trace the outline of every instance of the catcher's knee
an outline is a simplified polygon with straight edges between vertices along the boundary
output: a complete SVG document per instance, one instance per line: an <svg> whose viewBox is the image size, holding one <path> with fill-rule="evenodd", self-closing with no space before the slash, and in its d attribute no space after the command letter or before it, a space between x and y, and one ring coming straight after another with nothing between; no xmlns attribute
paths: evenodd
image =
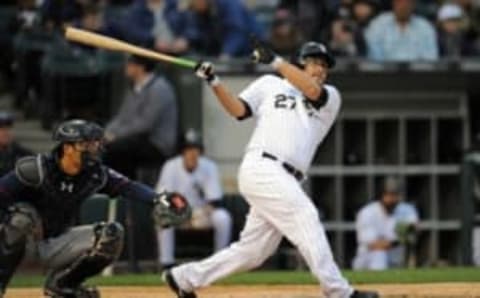
<svg viewBox="0 0 480 298"><path fill-rule="evenodd" d="M92 249L91 254L97 256L102 256L106 258L112 259L116 259L120 254L123 246L124 238L124 228L120 223L116 222L112 222L108 223L104 222L100 222L95 225L94 230L95 236L95 240L94 245Z"/></svg>
<svg viewBox="0 0 480 298"><path fill-rule="evenodd" d="M20 242L24 242L27 235L31 233L35 227L35 226L39 225L40 221L38 213L34 207L27 203L18 203L10 206L2 220L1 226L1 241L6 244L11 246L16 244Z"/></svg>

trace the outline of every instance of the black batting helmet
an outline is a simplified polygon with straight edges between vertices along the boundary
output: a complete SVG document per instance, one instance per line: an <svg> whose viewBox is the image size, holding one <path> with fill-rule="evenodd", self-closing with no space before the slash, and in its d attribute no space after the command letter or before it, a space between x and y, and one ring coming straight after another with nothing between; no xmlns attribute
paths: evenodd
<svg viewBox="0 0 480 298"><path fill-rule="evenodd" d="M76 119L63 122L57 127L53 134L53 140L64 143L78 142L85 141L101 140L104 136L104 132L103 128L99 125L95 123L80 119Z"/></svg>
<svg viewBox="0 0 480 298"><path fill-rule="evenodd" d="M335 67L335 59L334 57L323 43L312 41L310 41L303 44L300 48L296 54L294 58L294 63L302 67L305 65L305 58L310 57L319 57L325 60L329 68Z"/></svg>

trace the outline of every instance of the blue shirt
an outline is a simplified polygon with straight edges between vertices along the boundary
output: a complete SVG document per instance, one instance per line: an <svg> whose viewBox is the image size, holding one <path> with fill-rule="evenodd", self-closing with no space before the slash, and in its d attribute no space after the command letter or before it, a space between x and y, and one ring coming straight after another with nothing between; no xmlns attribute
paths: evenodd
<svg viewBox="0 0 480 298"><path fill-rule="evenodd" d="M368 49L368 57L374 60L381 61L398 61L437 60L439 55L438 52L437 38L436 33L432 25L424 18L417 16L412 16L407 24L403 28L399 26L392 11L382 14L374 19L369 26L365 33Z"/></svg>

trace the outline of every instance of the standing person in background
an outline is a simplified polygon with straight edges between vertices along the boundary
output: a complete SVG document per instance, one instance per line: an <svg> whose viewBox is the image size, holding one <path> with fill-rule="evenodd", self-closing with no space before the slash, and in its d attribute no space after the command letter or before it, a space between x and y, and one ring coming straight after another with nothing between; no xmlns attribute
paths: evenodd
<svg viewBox="0 0 480 298"><path fill-rule="evenodd" d="M231 216L223 206L223 195L217 165L211 160L203 155L203 144L201 140L201 136L194 130L188 130L184 136L182 146L181 155L168 160L163 168L157 184L157 191L165 188L179 193L186 197L192 208L193 215L190 225L193 229L197 229L214 228L214 252L226 247L230 243L232 226L232 220ZM159 228L157 234L159 252L159 260L160 266L164 269L168 269L175 265L175 233L174 228L165 229Z"/></svg>
<svg viewBox="0 0 480 298"><path fill-rule="evenodd" d="M24 147L16 142L12 130L14 123L14 119L13 115L8 112L0 111L0 176L4 175L14 168L16 161L22 157L32 154L32 151Z"/></svg>
<svg viewBox="0 0 480 298"><path fill-rule="evenodd" d="M307 172L318 146L324 139L337 117L341 103L340 92L333 86L326 83L328 72L335 64L335 60L323 43L308 42L301 46L295 60L295 65L284 60L263 43L253 40L253 57L255 62L269 65L282 76L264 75L253 82L237 96L233 94L215 73L213 66L210 62L199 63L196 68L196 75L208 83L221 105L230 116L240 120L252 117L256 118L256 126L240 166L238 178L239 190L251 207L239 240L205 260L180 265L164 272L164 279L179 298L196 298L195 290L209 285L236 272L250 270L259 266L275 252L284 236L297 247L307 263L312 273L321 284L325 296L329 298L379 298L376 292L356 291L342 275L334 260L323 225L320 220L317 210L302 188L301 183Z"/></svg>
<svg viewBox="0 0 480 298"><path fill-rule="evenodd" d="M423 17L414 14L415 0L393 0L393 10L381 14L372 20L365 33L368 49L368 57L374 60L381 61L402 61L404 62L422 60L434 61L438 59L438 48L436 31L430 22Z"/></svg>
<svg viewBox="0 0 480 298"><path fill-rule="evenodd" d="M126 75L132 83L132 88L128 91L118 112L106 127L107 152L105 156L105 162L113 168L120 171L130 178L136 176L136 169L142 165L156 165L161 166L166 159L175 153L178 134L177 100L172 87L166 79L155 74L155 62L149 59L131 55L126 65Z"/></svg>

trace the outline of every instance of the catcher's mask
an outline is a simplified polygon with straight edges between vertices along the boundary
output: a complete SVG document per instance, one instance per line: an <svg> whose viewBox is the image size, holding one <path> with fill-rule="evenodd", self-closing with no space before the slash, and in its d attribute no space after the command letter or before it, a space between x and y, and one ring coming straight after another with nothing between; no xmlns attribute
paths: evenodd
<svg viewBox="0 0 480 298"><path fill-rule="evenodd" d="M70 144L73 148L81 153L82 163L84 166L89 164L98 162L101 160L101 156L104 150L104 131L102 127L96 123L78 119L63 122L55 129L53 136L53 140L59 142L59 146L66 144Z"/></svg>

